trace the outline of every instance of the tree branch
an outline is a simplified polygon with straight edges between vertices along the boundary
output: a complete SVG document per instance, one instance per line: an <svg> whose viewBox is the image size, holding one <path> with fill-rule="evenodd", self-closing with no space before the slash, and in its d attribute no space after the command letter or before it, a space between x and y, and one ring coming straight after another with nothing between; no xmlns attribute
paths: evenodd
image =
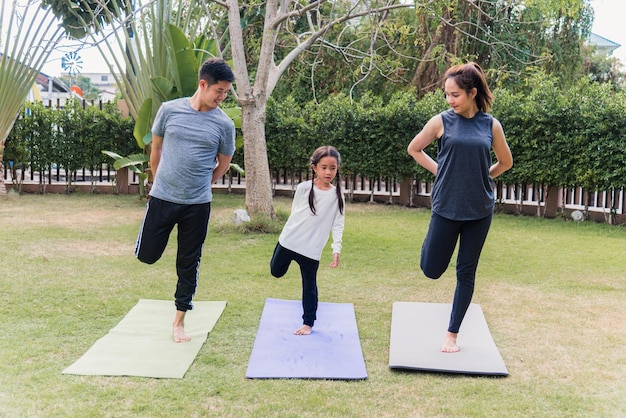
<svg viewBox="0 0 626 418"><path fill-rule="evenodd" d="M268 80L267 91L268 96L273 91L280 77L288 67L301 53L309 48L330 29L336 25L356 18L374 14L380 14L391 10L405 8L413 7L413 4L394 4L371 10L365 10L355 13L350 12L331 21L322 26L316 31L311 33L304 41L300 43L290 52L283 59L278 66L274 67L271 72L271 76ZM307 7L308 11L312 8Z"/></svg>

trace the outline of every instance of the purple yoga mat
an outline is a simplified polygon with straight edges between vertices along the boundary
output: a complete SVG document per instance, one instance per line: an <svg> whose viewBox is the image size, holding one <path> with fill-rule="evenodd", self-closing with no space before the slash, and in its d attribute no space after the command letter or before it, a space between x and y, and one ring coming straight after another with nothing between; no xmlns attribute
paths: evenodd
<svg viewBox="0 0 626 418"><path fill-rule="evenodd" d="M302 305L300 301L266 298L257 334L246 373L246 378L257 379L286 378L355 380L368 378L361 348L353 305L349 303L326 303L321 301L318 305L317 318L311 334L306 336L293 335L293 331L302 325Z"/></svg>

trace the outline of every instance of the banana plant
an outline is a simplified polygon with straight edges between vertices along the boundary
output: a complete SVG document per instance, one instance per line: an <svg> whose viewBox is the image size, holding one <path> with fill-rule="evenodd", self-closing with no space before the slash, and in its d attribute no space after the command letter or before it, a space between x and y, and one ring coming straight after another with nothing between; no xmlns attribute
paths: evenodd
<svg viewBox="0 0 626 418"><path fill-rule="evenodd" d="M139 148L143 150L143 154L135 154L125 157L109 151L103 151L103 153L115 159L114 166L116 170L123 167L127 167L133 172L138 173L140 180L140 196L145 196L145 183L150 181L152 175L148 166L150 147L152 140L151 125L155 117L154 105L180 97L188 97L194 94L197 88L199 67L206 58L217 54L215 42L202 35L193 42L188 39L180 28L172 24L167 24L168 34L166 38L170 45L170 55L172 72L170 77L156 76L151 78L153 96L144 99L135 116L135 125L133 134ZM240 107L224 109L225 113L232 119L237 130L236 148L243 146L243 138L240 132L242 124L242 115ZM230 164L231 168L245 175L244 169L235 164Z"/></svg>
<svg viewBox="0 0 626 418"><path fill-rule="evenodd" d="M144 151L151 142L151 124L161 103L175 98L192 96L197 89L198 81L198 69L207 56L217 56L216 43L202 35L193 42L188 39L182 29L172 24L167 24L168 35L166 39L170 46L171 75L167 77L160 75L150 78L153 94L143 100L135 117L136 124L134 131L134 136L139 147Z"/></svg>
<svg viewBox="0 0 626 418"><path fill-rule="evenodd" d="M134 131L135 140L144 154L149 155L151 139L150 126L162 102L176 98L192 95L197 87L198 66L208 57L222 55L217 46L224 41L206 36L205 2L190 1L150 0L119 1L115 0L104 3L97 1L82 1L80 9L76 7L74 0L42 0L45 5L51 6L63 21L70 35L79 38L88 37L104 57L110 57L106 62L113 77L120 88L123 97L136 124ZM136 158L129 158L127 162L137 162L136 167L141 168ZM71 29L80 26L80 31ZM218 32L212 31L215 37Z"/></svg>
<svg viewBox="0 0 626 418"><path fill-rule="evenodd" d="M114 159L114 167L116 171L118 171L123 168L128 168L129 171L137 174L139 178L140 196L144 197L146 194L146 181L148 177L146 170L147 164L149 160L149 156L144 153L133 154L125 157L111 151L102 151L102 153Z"/></svg>

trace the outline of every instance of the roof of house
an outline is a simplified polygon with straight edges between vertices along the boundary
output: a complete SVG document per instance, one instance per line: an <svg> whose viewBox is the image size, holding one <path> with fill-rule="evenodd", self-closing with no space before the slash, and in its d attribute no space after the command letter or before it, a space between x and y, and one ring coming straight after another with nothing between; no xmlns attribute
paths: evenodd
<svg viewBox="0 0 626 418"><path fill-rule="evenodd" d="M64 93L70 91L70 87L68 86L62 81L57 78L43 73L39 73L36 80L36 84L39 85L42 91L48 91L50 87L51 82L52 90L54 92L60 92Z"/></svg>
<svg viewBox="0 0 626 418"><path fill-rule="evenodd" d="M35 83L43 90L47 91L50 87L50 82L52 82L52 92L59 92L64 93L70 91L70 87L57 78L41 72L37 76ZM18 64L26 68L26 65L18 61ZM0 57L4 56L0 51ZM7 54L7 59L11 60L11 59Z"/></svg>
<svg viewBox="0 0 626 418"><path fill-rule="evenodd" d="M606 52L609 55L615 50L622 46L620 44L603 37L592 32L589 39L589 43L594 46L600 51Z"/></svg>

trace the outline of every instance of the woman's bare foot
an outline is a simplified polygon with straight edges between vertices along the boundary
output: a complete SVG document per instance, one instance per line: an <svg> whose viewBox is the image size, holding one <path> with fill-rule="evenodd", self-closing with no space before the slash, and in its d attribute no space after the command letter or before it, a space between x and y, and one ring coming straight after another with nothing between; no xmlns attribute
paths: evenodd
<svg viewBox="0 0 626 418"><path fill-rule="evenodd" d="M460 351L459 347L457 345L457 335L459 334L455 333L447 332L444 344L441 349L442 352L450 353L454 353Z"/></svg>
<svg viewBox="0 0 626 418"><path fill-rule="evenodd" d="M188 342L192 339L184 332L184 319L186 312L177 310L176 312L175 319L172 326L173 332L173 338L174 342L179 343L184 342Z"/></svg>
<svg viewBox="0 0 626 418"><path fill-rule="evenodd" d="M295 335L310 335L312 331L312 327L308 325L303 325L303 326L296 330L294 332Z"/></svg>

